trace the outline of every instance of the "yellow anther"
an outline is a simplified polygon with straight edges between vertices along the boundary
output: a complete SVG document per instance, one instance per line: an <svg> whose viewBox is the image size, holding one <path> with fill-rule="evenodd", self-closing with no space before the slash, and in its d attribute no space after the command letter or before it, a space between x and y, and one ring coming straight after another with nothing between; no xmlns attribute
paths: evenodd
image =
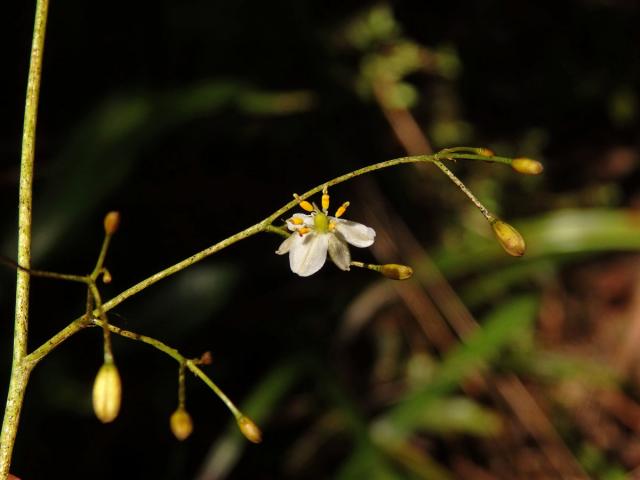
<svg viewBox="0 0 640 480"><path fill-rule="evenodd" d="M305 200L301 200L303 201L300 201L299 206L303 209L309 212L313 212L314 210L314 206L313 208L312 204Z"/></svg>
<svg viewBox="0 0 640 480"><path fill-rule="evenodd" d="M312 230L308 227L303 227L299 229L298 232L299 235L302 236L305 234L310 232Z"/></svg>
<svg viewBox="0 0 640 480"><path fill-rule="evenodd" d="M350 202L346 201L348 202L345 202L338 208L336 212L335 217L339 218L343 215L350 204Z"/></svg>
<svg viewBox="0 0 640 480"><path fill-rule="evenodd" d="M322 208L325 213L327 212L329 207L330 201L330 196L329 196L327 187L324 187L321 202Z"/></svg>
<svg viewBox="0 0 640 480"><path fill-rule="evenodd" d="M292 217L289 221L295 225L300 225L304 222L302 218L298 217Z"/></svg>
<svg viewBox="0 0 640 480"><path fill-rule="evenodd" d="M299 196L295 192L293 195L295 199L299 201L299 206L303 209L309 212L313 212L315 210L312 204L305 200L301 200Z"/></svg>

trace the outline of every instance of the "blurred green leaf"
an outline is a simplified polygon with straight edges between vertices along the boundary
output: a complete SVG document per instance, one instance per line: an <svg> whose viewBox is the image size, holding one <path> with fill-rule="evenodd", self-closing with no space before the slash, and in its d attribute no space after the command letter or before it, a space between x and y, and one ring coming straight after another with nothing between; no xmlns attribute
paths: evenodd
<svg viewBox="0 0 640 480"><path fill-rule="evenodd" d="M489 409L480 405L469 398L460 396L450 397L441 397L431 402L428 409L423 409L420 416L416 419L418 427L431 432L443 434L454 433L461 433L482 436L488 436L497 434L501 428L501 420L499 416Z"/></svg>
<svg viewBox="0 0 640 480"><path fill-rule="evenodd" d="M484 367L498 356L502 350L520 336L527 333L534 319L539 301L533 296L521 296L505 302L494 310L481 322L482 327L473 332L464 342L447 353L430 383L418 390L410 393L396 405L374 422L372 432L375 438L401 438L421 427L420 421L425 411L431 408L433 402L455 390L466 377Z"/></svg>
<svg viewBox="0 0 640 480"><path fill-rule="evenodd" d="M405 477L394 470L388 462L386 462L376 449L371 447L361 447L355 450L348 459L341 467L335 478L339 480L346 480L361 479L365 478L375 480L403 480Z"/></svg>
<svg viewBox="0 0 640 480"><path fill-rule="evenodd" d="M500 298L508 295L510 290L513 286L531 279L538 279L543 280L553 277L557 271L557 266L554 261L547 259L539 259L539 260L528 262L517 262L494 271L487 272L472 280L464 283L460 290L459 294L467 307L471 309L487 303L491 303Z"/></svg>
<svg viewBox="0 0 640 480"><path fill-rule="evenodd" d="M594 478L605 480L623 480L630 478L619 465L613 464L608 461L606 453L591 443L584 443L578 454L578 459L587 472Z"/></svg>
<svg viewBox="0 0 640 480"><path fill-rule="evenodd" d="M526 366L527 370L542 379L551 382L555 382L565 380L578 380L595 387L612 387L618 384L620 380L619 375L612 366L603 364L599 361L590 359L583 356L577 357L573 357L568 354L544 351L540 350L529 352L529 357Z"/></svg>

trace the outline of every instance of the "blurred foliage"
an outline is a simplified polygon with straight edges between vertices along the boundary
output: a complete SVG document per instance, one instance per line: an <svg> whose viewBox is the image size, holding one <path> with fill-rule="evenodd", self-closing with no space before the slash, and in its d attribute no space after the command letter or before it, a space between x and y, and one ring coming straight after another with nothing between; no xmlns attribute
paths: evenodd
<svg viewBox="0 0 640 480"><path fill-rule="evenodd" d="M91 383L101 357L100 331L86 331L64 344L38 367L29 388L15 455L15 473L24 478L294 478L393 479L416 478L633 478L639 467L640 371L637 367L640 247L638 144L640 65L637 61L639 7L633 2L572 1L549 5L533 2L334 2L284 0L272 2L112 2L107 6L74 0L51 7L39 125L34 216L35 265L42 268L81 272L90 268L100 246L102 213L117 208L124 216L107 264L115 280L105 290L106 297L258 220L305 188L366 164L404 155L376 101L381 91L388 109L409 109L434 148L463 143L489 147L502 154L540 157L546 168L541 178L524 177L498 165L456 164L451 166L492 210L515 225L527 239L528 253L517 261L504 255L481 216L443 176L406 167L369 177L382 194L377 205L367 203L373 189L364 179L339 186L334 195L352 200L352 219L363 221L369 209L393 218L395 228L378 227L378 242L395 241L394 260L412 264L417 274L401 285L358 270L345 274L329 267L309 279L294 278L283 259L272 254L280 239L267 237L245 241L125 302L113 315L114 323L158 338L194 357L211 350L214 362L206 371L263 427L265 442L258 446L245 444L221 403L196 381L188 380L187 407L195 422L192 438L177 444L167 426L176 403L176 364L144 346L117 338L113 343L123 379L124 400L121 418L105 427L94 419L89 407ZM33 4L14 1L2 21L4 65L0 137L0 253L14 255L21 114ZM83 311L84 295L74 286L34 280L30 347L35 347ZM4 270L0 275L0 364L5 379L10 365L13 272Z"/></svg>

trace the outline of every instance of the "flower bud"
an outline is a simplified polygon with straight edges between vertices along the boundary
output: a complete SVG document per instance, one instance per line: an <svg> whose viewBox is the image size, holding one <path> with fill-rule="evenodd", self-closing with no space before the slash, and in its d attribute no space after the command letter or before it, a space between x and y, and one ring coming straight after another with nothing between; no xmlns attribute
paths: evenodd
<svg viewBox="0 0 640 480"><path fill-rule="evenodd" d="M413 269L409 266L398 264L385 264L381 266L380 273L386 277L391 279L398 280L403 280L411 278L413 274Z"/></svg>
<svg viewBox="0 0 640 480"><path fill-rule="evenodd" d="M524 255L526 249L526 245L524 240L520 233L511 225L495 218L491 223L492 228L497 239L505 251L510 255L518 257Z"/></svg>
<svg viewBox="0 0 640 480"><path fill-rule="evenodd" d="M112 282L112 276L110 272L106 269L104 269L102 275L102 280L104 284L108 284Z"/></svg>
<svg viewBox="0 0 640 480"><path fill-rule="evenodd" d="M528 158L517 158L512 161L511 165L514 170L519 173L527 175L537 175L541 173L544 169L543 165L539 161Z"/></svg>
<svg viewBox="0 0 640 480"><path fill-rule="evenodd" d="M213 362L213 357L210 351L205 351L201 356L199 360L199 363L203 365L211 365Z"/></svg>
<svg viewBox="0 0 640 480"><path fill-rule="evenodd" d="M105 362L100 369L95 379L93 387L93 405L94 411L97 417L101 422L106 423L112 422L117 416L120 408L121 400L121 380L116 366L111 362Z"/></svg>
<svg viewBox="0 0 640 480"><path fill-rule="evenodd" d="M182 441L189 437L193 430L193 423L191 417L184 407L178 407L173 413L170 418L170 428L175 437L179 440Z"/></svg>
<svg viewBox="0 0 640 480"><path fill-rule="evenodd" d="M104 227L106 235L113 235L117 230L119 226L120 220L120 216L119 212L115 211L111 211L104 217Z"/></svg>
<svg viewBox="0 0 640 480"><path fill-rule="evenodd" d="M237 423L239 428L242 433L247 439L253 443L260 443L262 440L262 433L256 424L249 418L243 415L237 419Z"/></svg>
<svg viewBox="0 0 640 480"><path fill-rule="evenodd" d="M477 150L477 154L484 157L491 157L495 156L495 154L491 149L485 148L480 148Z"/></svg>

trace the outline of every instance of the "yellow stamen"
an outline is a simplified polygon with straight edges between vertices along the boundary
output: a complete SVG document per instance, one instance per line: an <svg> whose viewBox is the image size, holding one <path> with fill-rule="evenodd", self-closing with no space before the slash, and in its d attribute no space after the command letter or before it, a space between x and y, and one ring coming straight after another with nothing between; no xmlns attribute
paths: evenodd
<svg viewBox="0 0 640 480"><path fill-rule="evenodd" d="M303 227L299 229L298 232L299 235L302 236L305 234L310 232L312 230L308 227Z"/></svg>
<svg viewBox="0 0 640 480"><path fill-rule="evenodd" d="M325 186L323 189L323 193L321 201L322 208L324 213L327 213L329 207L330 201L330 197L328 193L328 188Z"/></svg>
<svg viewBox="0 0 640 480"><path fill-rule="evenodd" d="M293 195L295 199L299 201L299 206L303 209L309 212L313 212L315 210L312 204L305 200L300 200L300 196L294 193Z"/></svg>
<svg viewBox="0 0 640 480"><path fill-rule="evenodd" d="M299 205L300 207L305 210L309 212L313 212L314 210L314 206L313 208L312 204L305 200L304 200L299 203Z"/></svg>
<svg viewBox="0 0 640 480"><path fill-rule="evenodd" d="M303 219L299 217L292 217L289 221L295 225L299 225L303 224Z"/></svg>
<svg viewBox="0 0 640 480"><path fill-rule="evenodd" d="M345 202L338 208L336 212L335 217L339 218L343 215L350 204L350 202L346 201L348 202Z"/></svg>

